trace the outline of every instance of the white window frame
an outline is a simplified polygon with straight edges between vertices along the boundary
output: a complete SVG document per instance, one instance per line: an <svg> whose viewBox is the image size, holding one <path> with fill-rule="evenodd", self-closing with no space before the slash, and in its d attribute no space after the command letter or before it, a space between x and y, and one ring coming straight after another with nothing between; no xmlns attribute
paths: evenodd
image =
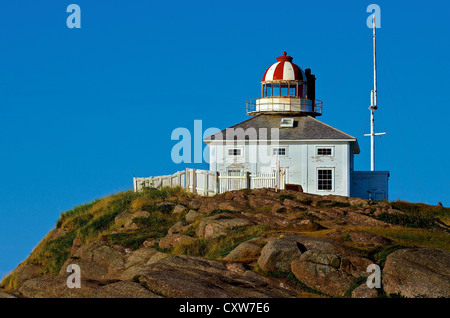
<svg viewBox="0 0 450 318"><path fill-rule="evenodd" d="M335 171L334 167L318 167L316 170L316 175L317 179L316 186L317 191L322 192L334 192L335 190ZM319 189L319 170L331 170L331 190L325 189Z"/></svg>
<svg viewBox="0 0 450 318"><path fill-rule="evenodd" d="M279 157L284 157L288 156L288 147L284 146L279 146L277 147L271 147L271 155L272 157L276 157L277 156L276 152L274 151L277 150L284 149L285 154L284 155L280 154L278 154Z"/></svg>
<svg viewBox="0 0 450 318"><path fill-rule="evenodd" d="M315 153L316 156L333 157L334 157L335 153L335 147L333 146L316 146ZM320 149L329 149L331 150L331 154L329 155L320 155L318 154L319 150Z"/></svg>
<svg viewBox="0 0 450 318"><path fill-rule="evenodd" d="M242 157L244 151L242 147L231 147L227 148L227 157ZM231 154L230 153L231 150L239 150L240 154L237 155Z"/></svg>

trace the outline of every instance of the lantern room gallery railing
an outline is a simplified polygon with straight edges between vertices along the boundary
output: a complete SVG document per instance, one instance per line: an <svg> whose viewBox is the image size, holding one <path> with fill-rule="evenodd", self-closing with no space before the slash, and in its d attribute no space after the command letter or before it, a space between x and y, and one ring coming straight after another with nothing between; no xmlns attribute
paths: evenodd
<svg viewBox="0 0 450 318"><path fill-rule="evenodd" d="M282 98L266 98L250 99L246 101L246 110L248 115L251 115L256 112L297 112L312 113L316 115L321 115L323 102L319 100L313 100L302 98Z"/></svg>

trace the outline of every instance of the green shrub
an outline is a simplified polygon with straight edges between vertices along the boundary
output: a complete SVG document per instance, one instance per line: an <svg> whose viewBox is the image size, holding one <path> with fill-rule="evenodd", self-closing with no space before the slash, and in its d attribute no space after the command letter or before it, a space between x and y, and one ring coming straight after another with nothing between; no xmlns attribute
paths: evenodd
<svg viewBox="0 0 450 318"><path fill-rule="evenodd" d="M422 215L417 213L409 214L394 213L390 213L382 212L376 218L387 223L409 227L414 228L425 228L430 229L435 227L436 218L432 216L428 215Z"/></svg>
<svg viewBox="0 0 450 318"><path fill-rule="evenodd" d="M93 201L92 202L80 205L76 207L71 210L61 213L60 217L57 222L56 227L60 228L62 224L65 219L77 216L80 216L88 212L99 200L97 199Z"/></svg>
<svg viewBox="0 0 450 318"><path fill-rule="evenodd" d="M445 207L437 205L435 206L422 203L412 203L404 201L394 201L390 203L390 204L393 209L396 209L409 214L420 214L426 216L432 216L436 217L443 216L450 216L450 208Z"/></svg>
<svg viewBox="0 0 450 318"><path fill-rule="evenodd" d="M149 236L140 234L138 230L134 232L120 233L111 234L107 236L107 237L112 244L116 245L120 245L125 247L134 250L138 249L141 245Z"/></svg>
<svg viewBox="0 0 450 318"><path fill-rule="evenodd" d="M293 200L296 198L292 195L288 194L283 194L279 196L279 198L282 202L286 199Z"/></svg>
<svg viewBox="0 0 450 318"><path fill-rule="evenodd" d="M65 261L69 258L72 245L74 238L76 237L75 232L70 232L55 239L49 241L45 243L43 250L40 256L40 259L36 261L44 266L43 274L50 273L58 273Z"/></svg>
<svg viewBox="0 0 450 318"><path fill-rule="evenodd" d="M374 258L375 260L380 266L382 268L384 267L387 257L392 253L398 250L406 248L406 246L400 245L393 245L389 246L385 246L377 249L378 251L374 254Z"/></svg>

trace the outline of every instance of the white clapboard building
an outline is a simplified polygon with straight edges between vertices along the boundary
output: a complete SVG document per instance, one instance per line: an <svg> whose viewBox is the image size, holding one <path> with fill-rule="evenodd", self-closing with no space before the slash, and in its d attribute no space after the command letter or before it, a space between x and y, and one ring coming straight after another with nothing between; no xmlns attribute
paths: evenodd
<svg viewBox="0 0 450 318"><path fill-rule="evenodd" d="M380 200L388 198L388 185L389 171L354 171L354 155L359 154L360 149L356 138L316 119L322 115L322 102L315 98L315 78L310 69L303 70L292 62L293 58L284 53L264 73L261 84L261 98L246 101L247 113L250 118L204 139L210 150L210 170L227 179L220 192L240 187L233 179L239 180L244 176L253 177L253 183L259 178L263 180L276 175L276 187L282 188L287 184L301 185L304 192L323 195L330 194Z"/></svg>

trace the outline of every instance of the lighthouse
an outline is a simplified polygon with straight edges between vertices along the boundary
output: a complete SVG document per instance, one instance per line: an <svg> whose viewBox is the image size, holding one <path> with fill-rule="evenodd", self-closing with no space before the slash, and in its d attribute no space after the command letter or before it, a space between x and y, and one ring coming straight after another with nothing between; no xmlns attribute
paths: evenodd
<svg viewBox="0 0 450 318"><path fill-rule="evenodd" d="M296 115L309 115L313 117L322 115L322 102L315 99L315 76L311 73L311 69L306 69L304 72L300 67L293 63L293 58L283 51L283 55L276 58L277 62L270 66L265 72L262 78L261 85L261 98L248 100L247 103L247 115L254 116L260 114L273 114L278 115L285 114L289 116Z"/></svg>
<svg viewBox="0 0 450 318"><path fill-rule="evenodd" d="M249 118L208 137L203 140L209 146L210 156L210 170L226 180L230 180L220 192L242 188L242 184L230 181L240 180L241 176L250 176L249 180L255 180L244 184L248 187L256 187L257 181L271 175L276 175L276 187L283 188L286 183L301 186L304 192L315 194L351 196L375 200L388 199L388 171L354 171L354 156L361 152L356 138L317 119L323 112L323 104L321 100L316 99L315 76L309 68L303 69L292 61L295 59L284 51L281 56L276 57L276 62L269 66L262 75L261 86L261 97L246 100L246 112ZM258 187L263 187L260 182Z"/></svg>

